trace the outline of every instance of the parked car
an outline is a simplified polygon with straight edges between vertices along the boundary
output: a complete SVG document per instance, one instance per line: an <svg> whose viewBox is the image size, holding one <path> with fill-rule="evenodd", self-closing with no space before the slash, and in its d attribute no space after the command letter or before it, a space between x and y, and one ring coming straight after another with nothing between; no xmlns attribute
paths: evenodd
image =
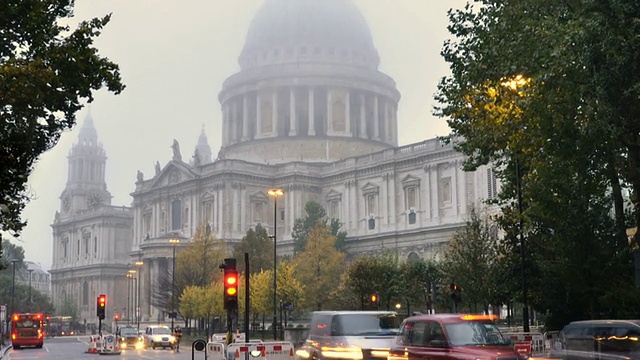
<svg viewBox="0 0 640 360"><path fill-rule="evenodd" d="M398 333L399 320L396 312L388 311L318 311L313 313L308 337L302 346L296 353L296 359L311 359L315 360L334 359L349 359L353 360L362 359L368 360L375 359L386 359L393 340Z"/></svg>
<svg viewBox="0 0 640 360"><path fill-rule="evenodd" d="M404 320L400 327L400 333L396 338L389 354L388 360L459 359L512 360L528 359L528 355L520 355L514 351L512 342L508 339L504 338L498 328L489 317L483 315L461 314L435 314L413 316Z"/></svg>
<svg viewBox="0 0 640 360"><path fill-rule="evenodd" d="M148 348L156 349L157 347L168 348L174 349L176 344L176 340L172 333L171 329L167 326L163 325L151 325L146 328L145 333L143 337L144 341L144 346Z"/></svg>
<svg viewBox="0 0 640 360"><path fill-rule="evenodd" d="M552 351L551 355L554 357L560 357L564 359L590 359L594 358L607 359L626 359L631 358L635 359L640 358L640 320L586 320L584 321L575 321L568 324L564 327L559 336L561 349Z"/></svg>

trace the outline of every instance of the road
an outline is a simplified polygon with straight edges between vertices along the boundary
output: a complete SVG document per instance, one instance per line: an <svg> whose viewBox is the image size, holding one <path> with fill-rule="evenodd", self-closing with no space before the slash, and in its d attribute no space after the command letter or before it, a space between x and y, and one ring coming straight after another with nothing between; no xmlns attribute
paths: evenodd
<svg viewBox="0 0 640 360"><path fill-rule="evenodd" d="M123 350L120 355L103 355L86 353L88 346L89 336L83 336L77 337L56 337L52 339L47 338L42 349L31 348L13 349L9 350L3 359L18 360L69 360L92 359L98 358L102 359L117 358L130 360L139 359L151 360L158 359L167 359L184 360L191 359L191 344L183 344L184 348L178 353L172 350L152 349L137 350L133 349ZM194 359L204 359L204 352L196 352Z"/></svg>

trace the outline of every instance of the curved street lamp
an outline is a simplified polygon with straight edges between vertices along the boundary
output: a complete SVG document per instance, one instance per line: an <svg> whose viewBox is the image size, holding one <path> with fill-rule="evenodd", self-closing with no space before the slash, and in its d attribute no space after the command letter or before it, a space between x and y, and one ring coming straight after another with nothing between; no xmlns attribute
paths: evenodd
<svg viewBox="0 0 640 360"><path fill-rule="evenodd" d="M277 253L276 248L277 240L276 242L277 230L277 201L278 197L284 195L283 190L279 189L270 189L267 194L274 197L274 222L273 235L272 235L274 247L273 248L274 256L273 279L273 330L274 340L277 340L277 291L276 293L277 286L276 282L277 276Z"/></svg>

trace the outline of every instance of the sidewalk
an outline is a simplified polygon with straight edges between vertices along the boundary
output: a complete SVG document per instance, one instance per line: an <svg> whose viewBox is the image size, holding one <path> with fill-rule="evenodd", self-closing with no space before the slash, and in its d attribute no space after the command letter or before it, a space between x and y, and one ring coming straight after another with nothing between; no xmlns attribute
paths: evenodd
<svg viewBox="0 0 640 360"><path fill-rule="evenodd" d="M7 346L1 346L0 351L0 360L2 360L7 352L11 349L11 346L9 345L5 345Z"/></svg>

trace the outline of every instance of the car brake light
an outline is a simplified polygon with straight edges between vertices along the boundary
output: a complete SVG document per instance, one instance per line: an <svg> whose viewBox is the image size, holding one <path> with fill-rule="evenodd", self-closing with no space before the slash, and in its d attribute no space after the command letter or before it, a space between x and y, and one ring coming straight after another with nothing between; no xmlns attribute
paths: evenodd
<svg viewBox="0 0 640 360"><path fill-rule="evenodd" d="M11 336L12 340L15 340L17 337L17 333L15 332L13 332Z"/></svg>

